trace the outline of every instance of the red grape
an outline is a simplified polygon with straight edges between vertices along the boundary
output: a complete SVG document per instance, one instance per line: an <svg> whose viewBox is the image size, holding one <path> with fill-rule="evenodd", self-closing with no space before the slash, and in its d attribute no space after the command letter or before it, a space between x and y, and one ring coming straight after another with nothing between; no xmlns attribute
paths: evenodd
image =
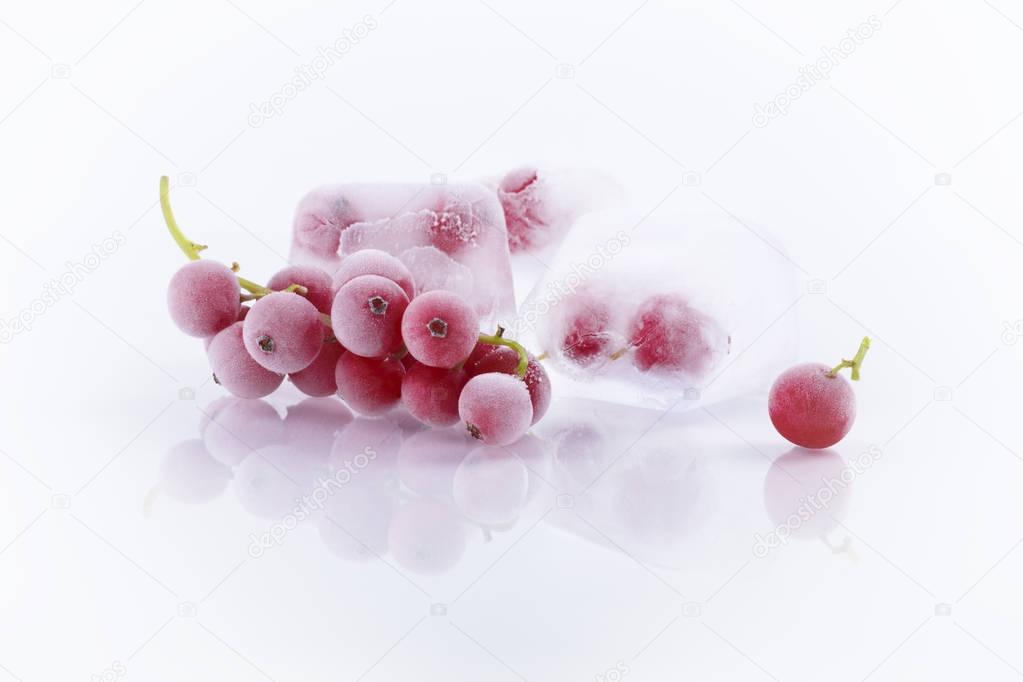
<svg viewBox="0 0 1023 682"><path fill-rule="evenodd" d="M416 289L412 275L407 266L399 259L384 251L373 249L363 249L345 257L333 277L333 286L335 291L339 289L345 284L356 277L370 274L380 276L392 280L400 286L410 300L416 296Z"/></svg>
<svg viewBox="0 0 1023 682"><path fill-rule="evenodd" d="M336 337L350 352L360 356L374 358L394 353L400 350L402 343L401 325L403 316L409 304L409 298L397 283L377 275L362 275L349 281L338 290L331 311L332 326Z"/></svg>
<svg viewBox="0 0 1023 682"><path fill-rule="evenodd" d="M270 395L282 382L285 377L264 367L255 361L247 350L243 338L243 322L236 322L215 336L211 342L208 351L208 356L215 381L234 395L243 398L258 398Z"/></svg>
<svg viewBox="0 0 1023 682"><path fill-rule="evenodd" d="M336 381L340 397L354 410L362 414L369 415L381 414L393 408L401 399L401 386L405 371L401 361L390 357L378 358L370 358L362 357L351 352L343 352L336 365Z"/></svg>
<svg viewBox="0 0 1023 682"><path fill-rule="evenodd" d="M441 209L433 214L433 219L428 229L432 246L449 255L457 254L467 247L475 245L481 236L481 222L479 217L474 211L472 205L466 201L448 201Z"/></svg>
<svg viewBox="0 0 1023 682"><path fill-rule="evenodd" d="M607 302L586 293L578 293L567 306L564 322L564 335L561 340L561 348L564 356L580 366L586 366L601 358L606 357L614 350L611 346L613 337L609 330L611 325L611 309Z"/></svg>
<svg viewBox="0 0 1023 682"><path fill-rule="evenodd" d="M465 366L469 377L492 372L499 372L516 376L520 355L515 349L505 346L489 346L490 350L474 361L472 357L477 354L480 346L488 346L489 344L479 343ZM551 390L550 381L546 371L537 359L530 354L526 372L523 378L531 400L533 411L532 424L537 423L548 410L551 399Z"/></svg>
<svg viewBox="0 0 1023 682"><path fill-rule="evenodd" d="M311 302L318 311L329 315L333 299L333 289L330 275L322 269L310 266L293 265L285 268L274 274L267 283L266 287L278 292L293 284L297 284L306 288L305 298Z"/></svg>
<svg viewBox="0 0 1023 682"><path fill-rule="evenodd" d="M322 343L318 354L311 364L299 371L289 374L289 379L301 392L314 397L325 397L335 394L337 390L335 371L338 359L345 350L341 344L335 340L329 340Z"/></svg>
<svg viewBox="0 0 1023 682"><path fill-rule="evenodd" d="M719 348L715 347L715 325L712 320L689 305L687 301L676 295L663 294L650 297L640 305L635 318L630 326L629 344L636 349L633 361L636 367L642 371L657 370L676 372L681 371L698 378L712 366Z"/></svg>
<svg viewBox="0 0 1023 682"><path fill-rule="evenodd" d="M315 359L323 342L324 333L320 315L313 304L300 295L288 292L276 292L263 297L254 303L243 324L245 346L255 361L272 371L284 374L299 371L307 367Z"/></svg>
<svg viewBox="0 0 1023 682"><path fill-rule="evenodd" d="M410 303L401 323L401 335L410 354L421 363L434 367L450 368L465 360L471 353L478 337L479 317L470 305L457 295L447 291L436 290L422 294Z"/></svg>
<svg viewBox="0 0 1023 682"><path fill-rule="evenodd" d="M214 261L196 260L188 263L179 269L170 280L167 296L168 308L173 322L186 334L196 337L209 337L226 328L238 319L240 304L240 288L236 277L228 267Z"/></svg>
<svg viewBox="0 0 1023 682"><path fill-rule="evenodd" d="M855 395L848 381L840 375L834 374L828 366L818 363L806 363L792 367L781 374L772 385L769 396L769 413L772 423L780 434L792 443L806 448L817 449L826 448L838 442L849 432L856 414Z"/></svg>
<svg viewBox="0 0 1023 682"><path fill-rule="evenodd" d="M472 436L490 445L507 445L517 440L526 433L532 422L532 405L529 393L523 381L505 373L488 373L475 376L469 380L463 389L458 402L460 416Z"/></svg>
<svg viewBox="0 0 1023 682"><path fill-rule="evenodd" d="M538 234L546 225L535 214L536 192L535 185L539 176L536 167L526 166L511 171L501 181L498 187L498 194L504 212L508 235L509 249L513 252L529 249L533 246Z"/></svg>
<svg viewBox="0 0 1023 682"><path fill-rule="evenodd" d="M465 370L460 368L450 369L431 367L417 362L406 373L401 385L401 396L403 404L411 415L423 423L435 427L451 426L459 421L458 402L460 393L468 378Z"/></svg>

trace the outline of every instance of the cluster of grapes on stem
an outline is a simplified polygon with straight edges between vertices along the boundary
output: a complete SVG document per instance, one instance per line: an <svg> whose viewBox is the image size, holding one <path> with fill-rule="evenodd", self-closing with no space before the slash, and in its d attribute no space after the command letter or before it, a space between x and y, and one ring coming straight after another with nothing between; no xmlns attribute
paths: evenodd
<svg viewBox="0 0 1023 682"><path fill-rule="evenodd" d="M383 414L401 403L419 422L440 428L463 422L470 436L491 445L507 445L517 440L546 413L551 397L550 380L537 358L499 329L492 335L479 333L480 319L473 307L458 295L441 289L419 293L410 271L400 260L383 251L367 249L348 255L334 274L309 266L287 266L262 285L237 275L239 268L199 258L206 246L190 241L177 224L170 207L168 178L160 178L161 210L170 233L189 261L173 275L167 292L171 318L183 333L204 339L215 382L239 398L263 398L277 389L286 377L302 392L318 398L337 394L354 410L366 415Z"/></svg>

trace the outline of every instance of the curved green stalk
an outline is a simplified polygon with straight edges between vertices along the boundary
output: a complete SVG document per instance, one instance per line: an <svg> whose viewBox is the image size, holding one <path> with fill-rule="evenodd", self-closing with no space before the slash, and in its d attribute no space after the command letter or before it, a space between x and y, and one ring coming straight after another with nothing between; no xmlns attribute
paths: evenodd
<svg viewBox="0 0 1023 682"><path fill-rule="evenodd" d="M509 347L515 350L519 355L519 360L516 371L519 378L523 378L527 371L529 359L527 350L520 344L512 340L505 338L500 334L504 331L499 329L499 334L493 335L480 334L478 338L479 342L493 345L497 345Z"/></svg>
<svg viewBox="0 0 1023 682"><path fill-rule="evenodd" d="M871 345L869 337L864 337L856 354L852 360L843 359L840 363L829 371L828 375L834 377L841 369L848 368L852 368L851 377L852 380L857 381L860 379L860 369L864 358Z"/></svg>
<svg viewBox="0 0 1023 682"><path fill-rule="evenodd" d="M200 260L199 252L205 250L207 246L190 241L179 227L174 217L169 200L169 178L161 175L160 182L160 201L162 213L167 227L178 246L190 260Z"/></svg>

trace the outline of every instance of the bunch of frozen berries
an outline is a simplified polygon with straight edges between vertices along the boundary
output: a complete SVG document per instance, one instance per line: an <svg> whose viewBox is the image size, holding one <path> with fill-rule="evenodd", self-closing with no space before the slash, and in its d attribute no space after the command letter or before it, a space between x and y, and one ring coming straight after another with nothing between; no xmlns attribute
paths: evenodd
<svg viewBox="0 0 1023 682"><path fill-rule="evenodd" d="M287 377L300 391L315 397L338 395L355 411L369 415L381 414L402 403L411 415L428 426L450 426L462 421L471 436L490 445L507 445L517 440L545 414L552 394L546 370L519 343L505 338L500 327L495 335L479 334L480 319L473 307L457 294L439 289L419 294L412 274L396 256L369 248L347 256L333 277L321 268L293 265L278 272L263 286L236 275L237 268L198 258L204 247L188 240L174 221L163 180L160 194L165 220L179 246L191 260L170 279L168 305L173 322L186 334L204 339L215 381L237 397L258 398L271 394Z"/></svg>

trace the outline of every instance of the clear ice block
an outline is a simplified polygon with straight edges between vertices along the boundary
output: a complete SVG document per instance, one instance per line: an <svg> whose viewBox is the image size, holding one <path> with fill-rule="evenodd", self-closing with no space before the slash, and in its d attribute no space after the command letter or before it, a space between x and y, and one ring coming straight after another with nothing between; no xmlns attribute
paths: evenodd
<svg viewBox="0 0 1023 682"><path fill-rule="evenodd" d="M370 184L352 183L322 187L311 192L301 200L295 214L291 254L292 262L315 264L333 273L346 255L368 248L383 250L401 259L412 271L419 291L441 288L464 295L488 325L511 319L516 309L504 214L496 195L492 190L477 184L430 185L390 183Z"/></svg>
<svg viewBox="0 0 1023 682"><path fill-rule="evenodd" d="M794 361L796 319L789 312L797 297L795 267L764 233L752 234L749 228L722 214L693 215L662 210L650 217L620 211L590 214L577 221L520 310L509 332L536 352L544 352L558 392L633 405L694 407L766 390L777 375ZM559 375L574 381L557 381Z"/></svg>

